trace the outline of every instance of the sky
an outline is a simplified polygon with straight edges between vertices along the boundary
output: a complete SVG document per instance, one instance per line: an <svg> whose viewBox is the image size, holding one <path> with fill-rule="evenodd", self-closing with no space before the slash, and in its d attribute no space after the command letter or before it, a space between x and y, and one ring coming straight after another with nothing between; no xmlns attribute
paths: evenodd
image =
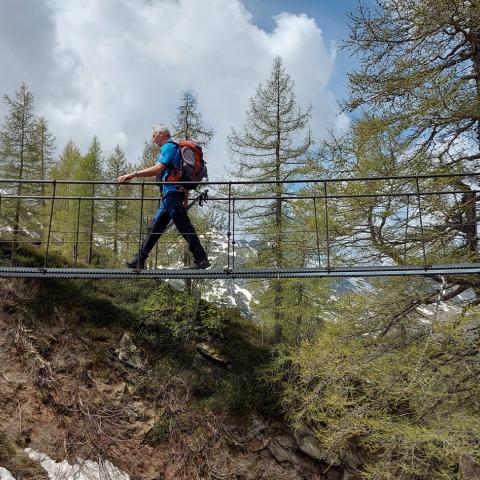
<svg viewBox="0 0 480 480"><path fill-rule="evenodd" d="M356 0L159 0L0 0L0 56L1 60L0 93L11 96L24 81L35 95L36 113L46 118L56 139L58 154L71 138L85 153L94 134L98 136L106 158L117 144L124 149L130 162L139 161L145 140L150 139L152 126L159 123L172 126L183 91L190 90L196 94L205 123L217 132L206 154L211 180L223 178L230 161L227 146L227 137L232 128L241 129L245 121L245 114L259 84L267 82L274 56L280 55L294 83L298 103L303 108L312 105L312 132L316 140L324 139L328 132L346 128L350 119L339 112L338 103L347 93L345 72L354 65L354 59L339 48L348 33L346 12L354 8ZM5 116L6 108L3 101L0 105L0 126Z"/></svg>

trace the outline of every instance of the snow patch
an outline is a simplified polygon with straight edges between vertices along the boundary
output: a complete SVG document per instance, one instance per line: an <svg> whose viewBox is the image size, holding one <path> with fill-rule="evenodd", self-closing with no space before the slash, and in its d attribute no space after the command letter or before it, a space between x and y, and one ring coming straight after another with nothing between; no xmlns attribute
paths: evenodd
<svg viewBox="0 0 480 480"><path fill-rule="evenodd" d="M250 303L252 299L253 296L251 292L246 289L239 287L236 283L234 286L235 293L242 293L246 298L248 303Z"/></svg>
<svg viewBox="0 0 480 480"><path fill-rule="evenodd" d="M7 469L3 467L0 467L0 480L15 480L15 479Z"/></svg>
<svg viewBox="0 0 480 480"><path fill-rule="evenodd" d="M45 454L41 453L27 447L25 451L32 460L39 462L46 471L50 480L58 480L62 479L77 480L102 480L106 478L110 480L128 480L131 478L126 474L107 461L101 464L88 460L78 459L78 463L71 465L66 460L57 463Z"/></svg>

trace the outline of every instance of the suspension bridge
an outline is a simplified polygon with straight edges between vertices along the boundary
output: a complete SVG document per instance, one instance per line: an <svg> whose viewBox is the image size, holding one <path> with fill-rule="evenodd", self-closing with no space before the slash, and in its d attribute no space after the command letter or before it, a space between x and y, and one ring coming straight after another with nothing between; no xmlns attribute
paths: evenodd
<svg viewBox="0 0 480 480"><path fill-rule="evenodd" d="M96 181L0 179L0 277L87 278L144 278L185 279L357 277L413 275L468 275L480 273L478 221L479 183L480 173L370 177L355 177L273 181L207 182L201 185L202 191L193 195L188 207L191 212L206 208L212 216L219 215L222 219L213 231L197 224L197 231L210 256L215 252L216 260L209 270L185 270L178 252L183 241L172 227L161 237L144 270L127 269L122 263L137 252L148 231L148 224L159 203L158 184L147 182L123 184ZM28 246L38 254L22 264L22 249ZM261 219L272 218L274 227L268 225ZM265 263L264 258L271 258L271 264Z"/></svg>

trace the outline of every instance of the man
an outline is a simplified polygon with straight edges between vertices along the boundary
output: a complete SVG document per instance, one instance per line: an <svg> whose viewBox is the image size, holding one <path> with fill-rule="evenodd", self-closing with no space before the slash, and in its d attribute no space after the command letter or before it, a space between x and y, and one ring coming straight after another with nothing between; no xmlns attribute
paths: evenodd
<svg viewBox="0 0 480 480"><path fill-rule="evenodd" d="M153 218L147 235L137 255L130 261L125 264L130 268L144 269L146 259L160 237L171 220L188 243L190 251L194 259L194 263L186 268L193 269L204 269L210 266L206 253L187 214L188 194L183 187L172 182L181 180L181 154L178 145L172 141L168 128L158 125L153 127L152 140L161 148L154 166L118 177L120 183L128 182L134 178L156 176L158 181L166 182L161 185L162 199L159 207Z"/></svg>

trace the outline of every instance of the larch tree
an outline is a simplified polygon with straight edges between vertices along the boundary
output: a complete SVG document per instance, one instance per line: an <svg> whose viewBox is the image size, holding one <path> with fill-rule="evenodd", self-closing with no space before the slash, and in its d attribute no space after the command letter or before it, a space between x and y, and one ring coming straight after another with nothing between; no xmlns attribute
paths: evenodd
<svg viewBox="0 0 480 480"><path fill-rule="evenodd" d="M409 140L411 158L418 156L428 158L430 168L461 163L463 171L473 171L480 161L480 18L478 1L462 0L380 0L373 9L361 4L351 16L351 33L346 45L352 53L360 57L359 67L349 74L351 93L345 107L351 109L360 109L381 120L386 127L395 127L402 137Z"/></svg>
<svg viewBox="0 0 480 480"><path fill-rule="evenodd" d="M281 386L283 407L293 426L309 425L332 463L356 456L355 470L363 479L393 478L451 479L459 472L459 458L466 454L480 459L478 405L479 343L479 276L447 275L440 277L405 277L370 280L365 291L342 295L332 308L333 322L327 322L315 339L276 357L273 374ZM480 158L479 135L480 11L478 1L458 0L380 0L371 8L362 3L351 16L351 34L347 44L360 58L359 67L350 74L351 94L346 107L358 113L345 137L331 139L320 152L321 164L311 175L363 177L475 172ZM419 204L428 223L423 230L428 263L470 260L476 257L477 201L473 184L464 177L457 179L424 180L424 190L462 190L459 195L416 197L415 179L379 180L328 183L328 194L343 196L329 199L330 226L336 262L355 259L403 264L424 264ZM452 308L446 303L454 299L463 303L463 309ZM459 300L459 295L473 287L476 294Z"/></svg>
<svg viewBox="0 0 480 480"><path fill-rule="evenodd" d="M0 132L0 168L3 177L21 180L32 179L34 159L30 148L34 125L34 95L24 83L12 96L4 95L7 112L4 125ZM18 237L21 226L22 207L20 198L17 198L12 214L11 225L13 232L11 255L12 262L14 260L18 244ZM30 189L18 182L15 194L19 197Z"/></svg>
<svg viewBox="0 0 480 480"><path fill-rule="evenodd" d="M43 117L37 117L34 121L30 147L33 163L34 177L39 180L45 180L49 179L51 170L54 164L55 144L55 138L49 129L47 120ZM48 207L48 203L45 199L47 188L45 183L41 183L35 190L41 196L39 217L42 219L42 230L44 237L47 235L48 221L49 214Z"/></svg>
<svg viewBox="0 0 480 480"><path fill-rule="evenodd" d="M251 206L239 211L242 216L247 232L261 239L267 239L267 248L261 249L259 259L260 265L280 268L288 266L292 251L284 242L288 230L289 216L287 205L283 199L288 192L286 185L279 182L286 180L294 180L300 176L312 143L309 124L310 120L310 108L303 110L297 105L293 82L285 70L282 59L276 56L269 78L265 85L260 85L255 95L251 100L246 122L240 132L233 128L228 142L233 158L234 170L230 173L239 180L271 181L279 183L261 184L250 187L248 193L257 196L272 196L273 200L252 202ZM273 299L272 304L275 338L278 342L282 336L282 321L283 283L276 279L272 284Z"/></svg>
<svg viewBox="0 0 480 480"><path fill-rule="evenodd" d="M430 173L453 174L477 171L480 159L480 18L478 2L466 0L380 0L371 8L362 3L351 15L351 33L345 45L360 58L359 66L349 74L350 96L344 107L359 114L345 138L330 140L322 151L322 170L327 176L332 171L342 171L354 176L413 175ZM354 203L350 200L336 202L338 214L345 216L342 226L333 219L334 230L338 225L339 245L359 240L362 233L369 236L372 256L390 259L397 263L441 263L454 258L467 263L478 257L478 196L474 191L474 184L466 177L420 180L420 190L459 191L450 195L422 197L421 202L414 202L416 187L414 180L390 182L350 183L345 189L340 185L332 185L331 194L339 189L348 194L375 193L379 196ZM461 281L480 291L480 284L476 276ZM444 279L453 289L459 279L448 275ZM419 229L421 209L428 224ZM404 194L403 198L392 196L394 192Z"/></svg>
<svg viewBox="0 0 480 480"><path fill-rule="evenodd" d="M95 202L94 197L101 195L104 190L102 185L92 183L81 185L78 189L81 196L91 198L82 202L82 213L83 243L86 243L88 247L86 251L86 260L88 264L92 263L94 246L94 228L96 223L100 216L103 205ZM83 156L78 166L79 168L76 174L76 179L91 182L100 181L104 180L104 159L100 143L97 137L93 137L87 154Z"/></svg>
<svg viewBox="0 0 480 480"><path fill-rule="evenodd" d="M73 184L58 184L56 189L58 197L71 197L75 199L65 200L57 199L56 202L52 228L56 233L57 237L61 240L61 249L64 254L71 256L72 260L78 259L80 234L77 230L80 226L78 220L81 213L82 205L79 200L81 192L79 187ZM82 153L71 139L64 148L51 170L51 177L57 180L76 180L79 172L82 161Z"/></svg>
<svg viewBox="0 0 480 480"><path fill-rule="evenodd" d="M207 148L214 135L214 131L206 125L198 104L198 97L191 91L184 91L182 95L180 106L178 108L176 120L172 128L172 136L178 141L185 139L198 143L203 149ZM192 260L187 246L183 247L183 259L184 265L190 264ZM194 224L205 224L207 217L201 218L193 212ZM185 283L186 289L191 292L193 291L193 281L186 278Z"/></svg>
<svg viewBox="0 0 480 480"><path fill-rule="evenodd" d="M128 201L116 199L106 205L105 212L105 223L111 231L112 236L113 256L114 267L117 265L119 253L125 252L125 248L121 248L123 244L121 239L125 237L120 234L131 225L128 221ZM108 157L105 172L105 177L110 181L115 181L118 177L131 171L131 167L126 160L125 152L117 145L112 154ZM125 186L118 184L113 185L109 185L106 191L115 197L124 197L129 194Z"/></svg>
<svg viewBox="0 0 480 480"><path fill-rule="evenodd" d="M204 148L208 146L214 135L214 131L205 124L203 117L199 108L197 95L190 91L184 91L182 95L180 106L178 108L177 117L172 129L172 136L179 140L184 139L194 141Z"/></svg>

